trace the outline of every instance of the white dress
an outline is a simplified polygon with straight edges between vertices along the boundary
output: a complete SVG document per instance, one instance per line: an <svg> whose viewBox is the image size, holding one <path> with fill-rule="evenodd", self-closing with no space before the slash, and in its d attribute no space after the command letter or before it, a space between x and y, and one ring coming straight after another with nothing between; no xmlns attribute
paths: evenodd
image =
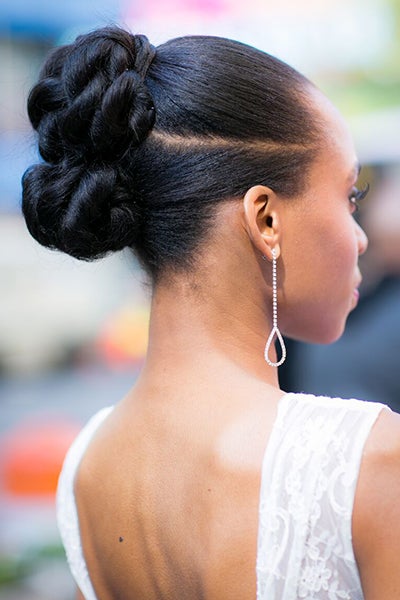
<svg viewBox="0 0 400 600"><path fill-rule="evenodd" d="M354 497L364 445L374 423L384 405L368 402L290 393L285 395L279 402L277 415L263 459L260 496L257 559L257 600L362 600L363 596L352 544L351 525ZM71 571L86 600L97 600L84 560L79 532L79 524L73 489L74 477L80 461L95 431L113 409L104 408L94 416L80 433L68 452L60 477L57 495L57 520Z"/></svg>

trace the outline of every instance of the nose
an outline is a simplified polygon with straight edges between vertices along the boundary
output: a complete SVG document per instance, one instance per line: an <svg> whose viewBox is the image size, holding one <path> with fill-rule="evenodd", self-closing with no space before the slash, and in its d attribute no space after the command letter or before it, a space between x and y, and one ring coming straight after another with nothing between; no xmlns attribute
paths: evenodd
<svg viewBox="0 0 400 600"><path fill-rule="evenodd" d="M365 232L362 228L358 223L355 223L356 229L357 243L359 256L365 253L367 249L368 245L368 238Z"/></svg>

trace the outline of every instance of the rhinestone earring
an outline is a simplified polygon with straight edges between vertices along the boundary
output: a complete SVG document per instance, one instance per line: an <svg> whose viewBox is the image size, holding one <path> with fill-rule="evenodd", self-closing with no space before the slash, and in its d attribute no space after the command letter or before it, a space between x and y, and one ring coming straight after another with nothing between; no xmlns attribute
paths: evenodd
<svg viewBox="0 0 400 600"><path fill-rule="evenodd" d="M277 302L277 272L276 263L277 261L275 249L272 249L272 283L273 299L272 297L273 305L273 319L272 328L265 347L264 356L266 361L270 366L277 367L283 364L286 358L286 349L283 338L278 327ZM279 342L281 350L281 358L276 362L271 361L269 357L270 348L273 343L275 336Z"/></svg>

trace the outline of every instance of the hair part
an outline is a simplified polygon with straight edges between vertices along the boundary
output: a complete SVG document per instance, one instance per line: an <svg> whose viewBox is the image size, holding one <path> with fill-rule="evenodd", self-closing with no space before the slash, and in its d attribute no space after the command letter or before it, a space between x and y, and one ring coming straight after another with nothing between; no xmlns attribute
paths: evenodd
<svg viewBox="0 0 400 600"><path fill-rule="evenodd" d="M321 132L311 100L310 82L296 71L276 58L241 43L217 37L191 36L171 40L155 49L144 36L135 36L119 28L109 27L81 36L72 44L58 48L50 54L28 99L28 111L31 122L38 135L39 150L44 162L31 167L23 176L23 210L29 231L43 245L66 252L80 259L91 260L126 247L132 248L154 282L164 273L191 269L198 249L212 228L217 203L231 199L240 199L253 184L266 185L282 196L289 198L301 193L307 184L307 175L320 144Z"/></svg>

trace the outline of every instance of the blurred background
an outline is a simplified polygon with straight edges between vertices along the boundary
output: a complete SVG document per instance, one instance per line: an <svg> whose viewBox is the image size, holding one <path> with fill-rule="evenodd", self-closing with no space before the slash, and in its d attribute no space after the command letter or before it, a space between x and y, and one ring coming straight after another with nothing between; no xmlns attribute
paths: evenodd
<svg viewBox="0 0 400 600"><path fill-rule="evenodd" d="M280 373L283 389L357 397L385 402L400 411L400 202L400 0L214 0L12 0L0 1L0 595L3 600L71 600L74 594L55 525L54 494L58 474L67 447L87 418L99 408L117 402L133 384L146 350L149 290L144 277L130 253L123 253L89 265L41 248L27 234L20 213L20 178L25 169L38 158L25 112L26 99L45 54L56 45L72 41L78 33L106 24L118 23L129 27L134 32L147 34L155 44L177 35L206 33L233 37L279 56L308 75L338 105L352 126L362 167L361 183L370 182L371 190L359 216L370 238L370 250L363 259L364 282L359 308L350 316L347 331L341 340L328 348L288 342L288 359Z"/></svg>

